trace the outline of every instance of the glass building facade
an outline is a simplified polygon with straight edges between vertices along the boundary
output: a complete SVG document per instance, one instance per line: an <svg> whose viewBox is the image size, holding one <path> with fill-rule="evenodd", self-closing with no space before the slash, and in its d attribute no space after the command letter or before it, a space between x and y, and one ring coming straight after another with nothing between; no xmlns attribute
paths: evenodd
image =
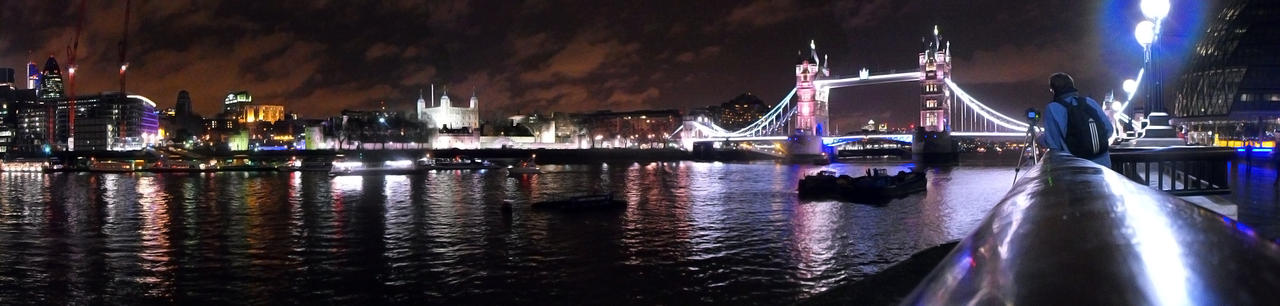
<svg viewBox="0 0 1280 306"><path fill-rule="evenodd" d="M1176 99L1172 109L1175 124L1185 129L1190 142L1202 144L1219 143L1227 139L1246 140L1274 138L1280 126L1280 17L1280 1L1268 0L1240 0L1227 5L1207 27L1202 40L1196 45L1191 64L1181 77Z"/></svg>

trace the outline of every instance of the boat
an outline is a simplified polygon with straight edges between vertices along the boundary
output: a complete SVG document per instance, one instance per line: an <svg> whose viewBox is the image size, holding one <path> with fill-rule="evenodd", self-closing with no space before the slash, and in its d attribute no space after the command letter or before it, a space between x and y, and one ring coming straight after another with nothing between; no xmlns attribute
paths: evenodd
<svg viewBox="0 0 1280 306"><path fill-rule="evenodd" d="M797 190L800 197L811 198L830 198L855 202L873 204L884 204L894 199L902 198L926 190L926 177L924 173L915 171L909 172L900 171L895 175L889 175L886 169L868 169L866 175L857 178L846 175L836 176L835 171L823 170L800 180Z"/></svg>
<svg viewBox="0 0 1280 306"><path fill-rule="evenodd" d="M179 173L188 172L199 172L203 171L203 167L200 165L194 165L190 162L166 160L161 160L146 166L141 170L148 172L175 172Z"/></svg>
<svg viewBox="0 0 1280 306"><path fill-rule="evenodd" d="M531 161L523 161L518 163L514 165L510 165L506 168L509 175L534 174L538 174L542 173L539 167L534 162L530 160Z"/></svg>
<svg viewBox="0 0 1280 306"><path fill-rule="evenodd" d="M532 204L532 208L539 209L571 211L621 209L627 207L627 202L616 198L612 193L604 194L589 195L570 197L565 199L536 202Z"/></svg>
<svg viewBox="0 0 1280 306"><path fill-rule="evenodd" d="M47 172L51 172L58 169L61 169L61 165L53 165L47 160L14 160L10 161L0 161L0 172L29 172L34 173Z"/></svg>
<svg viewBox="0 0 1280 306"><path fill-rule="evenodd" d="M501 168L501 166L492 163L488 161L476 158L455 157L451 159L447 158L424 159L419 161L419 165L425 170L472 170L495 169Z"/></svg>
<svg viewBox="0 0 1280 306"><path fill-rule="evenodd" d="M351 175L407 175L417 173L423 169L411 160L398 160L394 161L386 161L380 164L368 164L358 161L338 161L333 163L330 172L330 176Z"/></svg>
<svg viewBox="0 0 1280 306"><path fill-rule="evenodd" d="M88 168L89 172L116 172L118 173L131 172L135 171L133 163L129 163L112 161L92 161Z"/></svg>
<svg viewBox="0 0 1280 306"><path fill-rule="evenodd" d="M291 171L314 172L330 172L333 168L333 161L329 158L310 157L300 160L294 158L283 165L278 167L279 171Z"/></svg>

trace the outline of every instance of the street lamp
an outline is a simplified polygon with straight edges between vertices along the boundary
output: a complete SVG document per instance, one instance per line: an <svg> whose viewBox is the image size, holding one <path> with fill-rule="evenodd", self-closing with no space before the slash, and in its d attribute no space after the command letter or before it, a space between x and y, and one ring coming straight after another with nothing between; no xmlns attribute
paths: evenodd
<svg viewBox="0 0 1280 306"><path fill-rule="evenodd" d="M1122 88L1127 95L1130 99L1136 92L1138 88L1138 84L1136 80L1132 79L1126 79L1122 84Z"/></svg>
<svg viewBox="0 0 1280 306"><path fill-rule="evenodd" d="M1144 70L1150 75L1151 81L1146 82L1146 98L1144 112L1163 111L1157 110L1158 106L1157 97L1158 93L1158 75L1154 73L1154 62L1152 54L1153 44L1156 38L1155 25L1151 20L1143 20L1136 25L1134 32L1134 36L1137 42L1143 47L1144 55Z"/></svg>
<svg viewBox="0 0 1280 306"><path fill-rule="evenodd" d="M1137 42L1145 48L1149 47L1153 43L1155 39L1155 25L1151 20L1145 20L1137 24L1134 34Z"/></svg>
<svg viewBox="0 0 1280 306"><path fill-rule="evenodd" d="M1134 35L1135 40L1143 47L1144 55L1144 73L1150 80L1145 83L1145 106L1139 113L1148 118L1161 118L1152 122L1152 126L1167 126L1167 114L1161 98L1162 92L1161 76L1157 67L1157 55L1158 47L1156 43L1160 34L1160 25L1165 17L1169 14L1171 7L1170 0L1141 0L1139 6L1146 19L1140 22L1135 26ZM1134 81L1131 86L1128 80L1123 85L1126 92L1136 92L1140 84ZM1166 137L1172 137L1172 135L1158 135L1157 138Z"/></svg>
<svg viewBox="0 0 1280 306"><path fill-rule="evenodd" d="M1151 20L1159 21L1166 17L1170 11L1171 5L1169 0L1142 0L1140 3L1140 8L1145 17Z"/></svg>

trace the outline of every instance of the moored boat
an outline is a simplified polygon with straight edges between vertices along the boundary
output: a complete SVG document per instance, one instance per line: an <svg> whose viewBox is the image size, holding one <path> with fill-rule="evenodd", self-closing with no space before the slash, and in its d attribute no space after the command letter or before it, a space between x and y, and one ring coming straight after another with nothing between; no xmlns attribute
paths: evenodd
<svg viewBox="0 0 1280 306"><path fill-rule="evenodd" d="M201 165L183 161L162 160L145 166L141 171L152 172L198 172L203 171Z"/></svg>
<svg viewBox="0 0 1280 306"><path fill-rule="evenodd" d="M426 159L420 160L420 166L425 170L472 170L495 169L501 168L501 166L492 163L486 160L475 158L456 157L454 158L444 158Z"/></svg>
<svg viewBox="0 0 1280 306"><path fill-rule="evenodd" d="M133 172L136 170L133 163L129 163L112 161L92 161L87 169L91 172Z"/></svg>
<svg viewBox="0 0 1280 306"><path fill-rule="evenodd" d="M833 171L821 171L813 175L808 175L800 181L797 190L800 197L821 198L831 198L855 202L875 204L883 204L895 199L926 190L926 175L921 172L905 172L901 171L895 175L890 176L885 169L869 169L867 175L855 178L847 175L836 176Z"/></svg>
<svg viewBox="0 0 1280 306"><path fill-rule="evenodd" d="M530 161L523 161L518 163L514 165L508 165L507 170L508 174L512 175L529 174L539 174L543 172L540 169L531 159Z"/></svg>
<svg viewBox="0 0 1280 306"><path fill-rule="evenodd" d="M564 199L538 202L533 203L532 207L536 209L549 209L567 211L598 210L619 209L627 207L627 202L623 200L615 198L614 194L611 193L607 194L602 194L579 196L572 197Z"/></svg>
<svg viewBox="0 0 1280 306"><path fill-rule="evenodd" d="M352 175L401 175L414 174L424 169L412 160L397 160L395 161L387 161L380 164L369 165L359 161L340 161L332 163L332 169L329 176Z"/></svg>

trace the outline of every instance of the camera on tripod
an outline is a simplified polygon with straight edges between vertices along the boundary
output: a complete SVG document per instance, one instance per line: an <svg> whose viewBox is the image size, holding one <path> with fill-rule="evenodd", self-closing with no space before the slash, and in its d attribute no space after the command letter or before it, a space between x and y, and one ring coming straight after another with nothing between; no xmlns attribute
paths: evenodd
<svg viewBox="0 0 1280 306"><path fill-rule="evenodd" d="M1028 123L1034 126L1039 120L1041 116L1041 113L1039 112L1034 108L1028 108L1025 112Z"/></svg>

